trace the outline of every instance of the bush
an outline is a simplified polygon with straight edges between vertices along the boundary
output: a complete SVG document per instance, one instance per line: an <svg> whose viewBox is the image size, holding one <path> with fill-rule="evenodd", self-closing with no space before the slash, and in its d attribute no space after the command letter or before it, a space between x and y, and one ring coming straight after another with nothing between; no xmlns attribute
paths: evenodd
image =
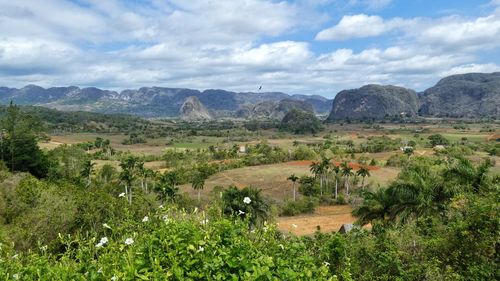
<svg viewBox="0 0 500 281"><path fill-rule="evenodd" d="M280 216L294 216L299 214L308 213L314 213L314 212L316 208L319 204L319 199L310 197L306 197L301 200L295 201L287 201L281 208Z"/></svg>
<svg viewBox="0 0 500 281"><path fill-rule="evenodd" d="M317 155L315 151L308 147L304 145L299 145L295 150L293 154L293 158L296 160L312 160L317 158Z"/></svg>
<svg viewBox="0 0 500 281"><path fill-rule="evenodd" d="M60 239L65 248L61 255L55 256L47 254L43 248L30 252L15 254L8 244L0 246L0 280L10 280L17 278L21 280L186 280L328 280L335 274L349 276L348 265L344 263L345 247L337 235L322 237L320 245L309 239L282 236L272 225L250 231L245 221L214 218L208 220L204 217L174 210L158 211L150 213L147 221L135 220L127 220L121 223L111 224L104 235L90 233L87 237L61 235ZM320 251L324 245L330 245L327 249ZM324 266L327 261L331 266Z"/></svg>
<svg viewBox="0 0 500 281"><path fill-rule="evenodd" d="M407 157L404 155L399 154L395 154L390 157L389 158L386 162L386 166L391 167L403 167L408 161L408 157Z"/></svg>

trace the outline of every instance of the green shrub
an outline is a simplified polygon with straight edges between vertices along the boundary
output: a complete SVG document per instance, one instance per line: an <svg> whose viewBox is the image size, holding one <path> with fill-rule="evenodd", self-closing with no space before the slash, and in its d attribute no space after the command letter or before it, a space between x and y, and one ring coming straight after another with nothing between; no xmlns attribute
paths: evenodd
<svg viewBox="0 0 500 281"><path fill-rule="evenodd" d="M323 238L321 246L311 240L293 237L284 237L271 225L249 231L247 222L205 217L173 210L167 211L159 210L148 215L148 219L134 221L128 220L121 223L110 223L106 233L98 236L92 232L88 237L61 235L60 240L64 250L61 255L53 256L46 253L43 247L34 251L15 254L7 244L0 244L0 280L10 280L17 277L21 280L109 280L113 278L120 280L332 280L332 275L349 276L348 265L344 265L345 247L336 235ZM317 252L324 245L329 245L319 256ZM340 255L330 256L331 251Z"/></svg>
<svg viewBox="0 0 500 281"><path fill-rule="evenodd" d="M312 149L304 145L300 145L294 150L293 155L294 160L312 160L317 158L317 156L316 152Z"/></svg>
<svg viewBox="0 0 500 281"><path fill-rule="evenodd" d="M301 200L295 201L287 201L281 208L280 216L294 216L299 214L308 213L314 213L314 212L316 208L319 204L319 200L317 198L311 197L306 197Z"/></svg>

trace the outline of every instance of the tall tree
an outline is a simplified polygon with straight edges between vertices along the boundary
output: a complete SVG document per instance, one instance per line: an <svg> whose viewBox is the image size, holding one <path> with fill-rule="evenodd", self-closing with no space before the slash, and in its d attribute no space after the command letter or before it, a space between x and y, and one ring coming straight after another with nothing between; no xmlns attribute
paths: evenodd
<svg viewBox="0 0 500 281"><path fill-rule="evenodd" d="M362 182L361 187L364 188L365 177L370 177L371 175L369 170L368 167L364 166L361 166L359 170L357 171L357 175L362 177Z"/></svg>
<svg viewBox="0 0 500 281"><path fill-rule="evenodd" d="M46 177L50 166L47 156L42 152L38 146L38 136L42 130L42 126L40 122L35 120L29 116L22 113L19 107L11 102L7 110L6 116L2 119L1 124L0 152L2 160L6 162L11 171L29 172L36 177Z"/></svg>
<svg viewBox="0 0 500 281"><path fill-rule="evenodd" d="M486 188L489 184L489 179L488 174L489 170L492 165L491 161L488 159L485 160L480 164L476 166L469 160L463 157L456 157L450 161L450 163L444 173L447 185L456 187L477 193L482 189Z"/></svg>
<svg viewBox="0 0 500 281"><path fill-rule="evenodd" d="M310 170L315 176L315 177L320 179L320 194L322 197L323 193L323 176L325 168L325 167L322 162L313 162L310 166Z"/></svg>
<svg viewBox="0 0 500 281"><path fill-rule="evenodd" d="M108 184L111 180L116 174L116 168L109 164L104 164L101 168L99 172L99 177L103 183Z"/></svg>
<svg viewBox="0 0 500 281"><path fill-rule="evenodd" d="M194 176L192 180L192 188L197 191L197 195L198 201L201 201L201 191L204 187L205 183L205 179L203 175L199 172L197 171Z"/></svg>
<svg viewBox="0 0 500 281"><path fill-rule="evenodd" d="M292 181L293 195L293 200L296 201L296 190L295 185L296 187L296 182L299 178L294 174L291 175L286 179Z"/></svg>
<svg viewBox="0 0 500 281"><path fill-rule="evenodd" d="M341 172L345 179L346 194L349 195L349 180L350 176L354 175L352 171L352 169L347 162L343 162L341 165Z"/></svg>
<svg viewBox="0 0 500 281"><path fill-rule="evenodd" d="M177 174L174 172L167 172L169 173L164 173L160 175L160 178L159 183L155 190L159 193L159 195L160 199L164 202L167 200L171 200L172 203L178 195L178 187L176 186L177 182Z"/></svg>
<svg viewBox="0 0 500 281"><path fill-rule="evenodd" d="M333 164L331 161L331 158L325 157L323 157L321 163L321 164L323 168L323 179L325 187L325 191L326 193L329 189L329 182L328 177L334 165Z"/></svg>
<svg viewBox="0 0 500 281"><path fill-rule="evenodd" d="M128 157L121 161L120 166L122 169L120 176L121 181L124 183L125 189L125 193L128 197L128 201L130 205L132 202L132 189L133 181L135 180L136 176L137 170L136 166L138 162L137 158L133 156L128 156Z"/></svg>
<svg viewBox="0 0 500 281"><path fill-rule="evenodd" d="M338 180L340 173L340 167L336 165L335 164L332 168L332 172L334 173L335 181L335 198L338 198Z"/></svg>
<svg viewBox="0 0 500 281"><path fill-rule="evenodd" d="M84 166L81 172L81 176L86 180L86 187L89 187L91 184L91 178L92 174L95 164L91 160L87 160L84 164Z"/></svg>

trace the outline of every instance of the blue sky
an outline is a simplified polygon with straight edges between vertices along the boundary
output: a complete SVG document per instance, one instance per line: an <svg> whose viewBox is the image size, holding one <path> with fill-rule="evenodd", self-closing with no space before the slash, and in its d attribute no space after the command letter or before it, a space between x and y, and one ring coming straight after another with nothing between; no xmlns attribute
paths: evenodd
<svg viewBox="0 0 500 281"><path fill-rule="evenodd" d="M200 89L217 88L238 91L256 91L261 84L264 91L278 91L297 94L317 94L332 97L341 89L356 88L368 83L400 85L420 91L433 85L442 77L459 73L500 71L500 0L453 1L445 0L308 0L283 1L261 0L138 0L133 1L103 0L0 0L0 86L21 87L27 84L37 84L45 87L74 85L83 87L92 86L116 90L146 86L179 87Z"/></svg>

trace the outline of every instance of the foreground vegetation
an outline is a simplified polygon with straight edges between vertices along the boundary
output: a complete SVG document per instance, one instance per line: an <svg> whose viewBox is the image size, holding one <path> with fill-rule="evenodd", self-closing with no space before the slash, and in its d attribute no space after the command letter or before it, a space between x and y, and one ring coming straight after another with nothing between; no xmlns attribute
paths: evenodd
<svg viewBox="0 0 500 281"><path fill-rule="evenodd" d="M480 280L500 280L498 261L500 177L495 171L498 143L464 137L454 139L444 133L417 131L400 127L396 129L397 138L384 135L350 138L334 136L335 132L326 128L323 135L300 141L291 139L289 145L271 145L272 138L282 133L273 129L262 129L263 124L252 124L254 132L233 124L201 124L155 125L170 127L164 132L173 132L167 139L197 136L222 138L221 143L208 145L203 149L167 150L158 155L143 155L115 150L115 144L103 135L92 141L59 146L49 151L41 150L36 143L46 139L44 124L38 124L12 104L6 110L2 125L2 161L0 167L0 279L5 280ZM218 186L201 196L208 178L226 170L292 161L307 160L306 174L291 174L282 179L290 184L289 199L278 201L256 187ZM347 234L317 232L313 235L300 237L279 231L275 220L277 215L294 215L313 212L319 204L351 204L358 224ZM379 186L370 180L374 167L396 166L400 174L387 185ZM149 130L145 125L126 132L129 140L135 140ZM259 140L242 146L235 140L242 135ZM163 170L146 168L146 163L159 160ZM182 184L194 190L194 196L179 192ZM374 125L361 125L371 132L382 130ZM376 157L377 153L389 153L382 160ZM419 155L419 149L433 154ZM210 126L226 128L222 132ZM267 133L267 141L260 138ZM462 127L453 130L467 130Z"/></svg>

